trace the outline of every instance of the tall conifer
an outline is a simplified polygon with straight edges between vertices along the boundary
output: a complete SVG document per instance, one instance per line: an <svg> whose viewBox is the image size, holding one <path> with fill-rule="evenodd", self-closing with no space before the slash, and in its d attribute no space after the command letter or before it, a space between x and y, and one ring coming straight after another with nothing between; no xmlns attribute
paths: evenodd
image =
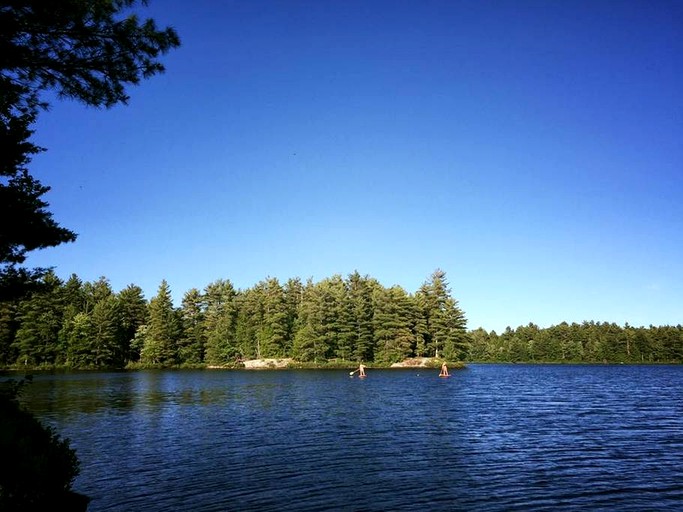
<svg viewBox="0 0 683 512"><path fill-rule="evenodd" d="M173 306L170 289L166 280L162 280L156 296L149 303L149 318L144 343L141 354L141 361L150 364L172 365L177 362L178 352L178 342L181 332L179 318Z"/></svg>

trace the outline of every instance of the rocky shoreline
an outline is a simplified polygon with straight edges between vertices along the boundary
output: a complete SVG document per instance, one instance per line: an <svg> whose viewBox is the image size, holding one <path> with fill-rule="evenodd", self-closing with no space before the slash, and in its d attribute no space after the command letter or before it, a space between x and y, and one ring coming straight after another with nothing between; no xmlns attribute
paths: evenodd
<svg viewBox="0 0 683 512"><path fill-rule="evenodd" d="M255 370L284 369L298 368L308 366L301 363L292 358L261 358L261 359L242 360L237 367L242 369ZM439 368L444 360L432 357L417 357L406 359L403 361L394 363L388 366L384 365L379 365L375 368ZM451 367L455 369L464 367L463 363L446 363ZM226 366L208 366L207 369L226 369ZM355 363L349 361L348 368L351 368ZM319 368L329 368L330 366L323 364ZM367 368L373 368L372 364L367 365ZM347 366L342 367L347 369ZM236 368L234 366L229 368Z"/></svg>
<svg viewBox="0 0 683 512"><path fill-rule="evenodd" d="M394 363L389 367L394 368L413 368L411 367L426 368L437 367L441 365L442 360L436 358L422 357L418 357L416 358L410 358L405 360L401 362Z"/></svg>

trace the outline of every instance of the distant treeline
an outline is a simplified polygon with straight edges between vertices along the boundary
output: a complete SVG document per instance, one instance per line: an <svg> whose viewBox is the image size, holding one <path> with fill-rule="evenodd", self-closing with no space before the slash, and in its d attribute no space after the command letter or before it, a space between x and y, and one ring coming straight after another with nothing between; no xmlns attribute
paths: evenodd
<svg viewBox="0 0 683 512"><path fill-rule="evenodd" d="M488 362L531 362L644 363L683 362L683 326L635 327L626 324L623 328L613 323L598 323L588 322L568 324L564 322L548 328L540 328L532 323L514 329L508 328L502 333L488 332L482 328L469 332L471 342L468 358L475 361Z"/></svg>
<svg viewBox="0 0 683 512"><path fill-rule="evenodd" d="M436 270L414 294L396 286L385 288L375 279L355 272L344 278L338 275L315 282L293 278L284 283L270 277L245 290L236 289L229 280L217 280L201 290L194 288L185 293L180 307L174 307L167 281L161 282L156 296L146 301L141 288L132 284L115 294L106 278L84 283L74 274L65 282L52 273L47 273L38 289L18 301L0 302L0 367L124 368L128 366L237 365L243 359L290 357L303 362L325 363L331 360L356 361L387 364L418 356L441 357L451 361L514 362L683 362L683 326L643 328L604 323L562 324L542 329L533 324L503 331L467 330L465 315L453 298L444 271Z"/></svg>
<svg viewBox="0 0 683 512"><path fill-rule="evenodd" d="M444 271L436 270L414 295L397 286L385 288L375 279L355 272L346 278L336 275L316 283L294 278L283 284L271 277L246 290L237 290L229 280L219 280L208 285L203 291L192 289L185 293L180 308L174 307L168 282L162 282L155 297L147 302L140 287L132 284L115 294L106 278L84 283L74 274L65 283L52 273L45 275L41 288L18 301L0 303L0 366L94 368L120 368L132 365L163 366L190 365L233 365L244 359L291 357L299 361L323 363L332 359L386 364L417 356L437 355L452 360L462 360L468 355L469 341L464 314L451 294Z"/></svg>

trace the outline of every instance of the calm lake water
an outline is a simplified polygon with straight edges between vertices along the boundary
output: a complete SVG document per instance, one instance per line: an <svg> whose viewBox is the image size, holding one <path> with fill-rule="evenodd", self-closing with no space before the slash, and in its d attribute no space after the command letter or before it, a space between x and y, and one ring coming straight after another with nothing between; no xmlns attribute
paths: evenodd
<svg viewBox="0 0 683 512"><path fill-rule="evenodd" d="M625 366L472 365L446 379L437 377L438 370L369 370L367 379L350 378L347 371L154 371L36 375L22 400L42 420L70 439L82 464L74 489L92 497L88 511L218 511L347 510L351 511L454 510L472 511L553 510L609 511L683 510L683 366Z"/></svg>

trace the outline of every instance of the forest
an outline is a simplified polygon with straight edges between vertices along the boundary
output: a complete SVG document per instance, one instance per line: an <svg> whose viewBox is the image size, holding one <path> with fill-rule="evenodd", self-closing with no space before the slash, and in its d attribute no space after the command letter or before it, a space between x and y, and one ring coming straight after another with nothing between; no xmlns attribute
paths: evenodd
<svg viewBox="0 0 683 512"><path fill-rule="evenodd" d="M235 365L242 359L291 357L298 361L321 363L332 360L373 362L379 364L395 362L414 355L440 355L451 360L463 359L467 353L469 341L464 314L449 290L445 272L437 270L414 295L397 286L385 289L377 280L355 272L344 279L338 275L315 282L292 278L283 284L274 278L268 278L247 289L239 290L228 280L217 280L200 291L194 288L184 294L180 307L174 307L170 286L163 280L155 296L147 302L140 287L132 284L115 294L106 278L84 283L74 274L65 283L52 273L45 274L41 287L21 300L0 302L0 362L3 366L87 368L122 368L132 365L168 367L180 365Z"/></svg>
<svg viewBox="0 0 683 512"><path fill-rule="evenodd" d="M184 294L180 307L174 307L169 283L162 281L155 296L147 301L141 288L132 284L116 293L105 276L93 282L82 282L75 274L63 282L51 271L44 276L40 286L22 298L0 302L0 366L7 368L69 368L78 369L193 366L238 366L241 360L257 358L289 358L322 365L332 361L367 362L382 366L412 357L441 357L450 361L489 362L587 362L659 363L683 361L683 326L635 327L603 322L563 323L545 329L532 324L498 333L480 328L468 331L466 317L450 290L445 271L437 269L414 294L398 286L384 287L375 279L355 272L345 277L337 275L315 282L294 277L281 284L277 278L268 278L247 289L236 289L229 280L216 280L201 290L194 288Z"/></svg>

